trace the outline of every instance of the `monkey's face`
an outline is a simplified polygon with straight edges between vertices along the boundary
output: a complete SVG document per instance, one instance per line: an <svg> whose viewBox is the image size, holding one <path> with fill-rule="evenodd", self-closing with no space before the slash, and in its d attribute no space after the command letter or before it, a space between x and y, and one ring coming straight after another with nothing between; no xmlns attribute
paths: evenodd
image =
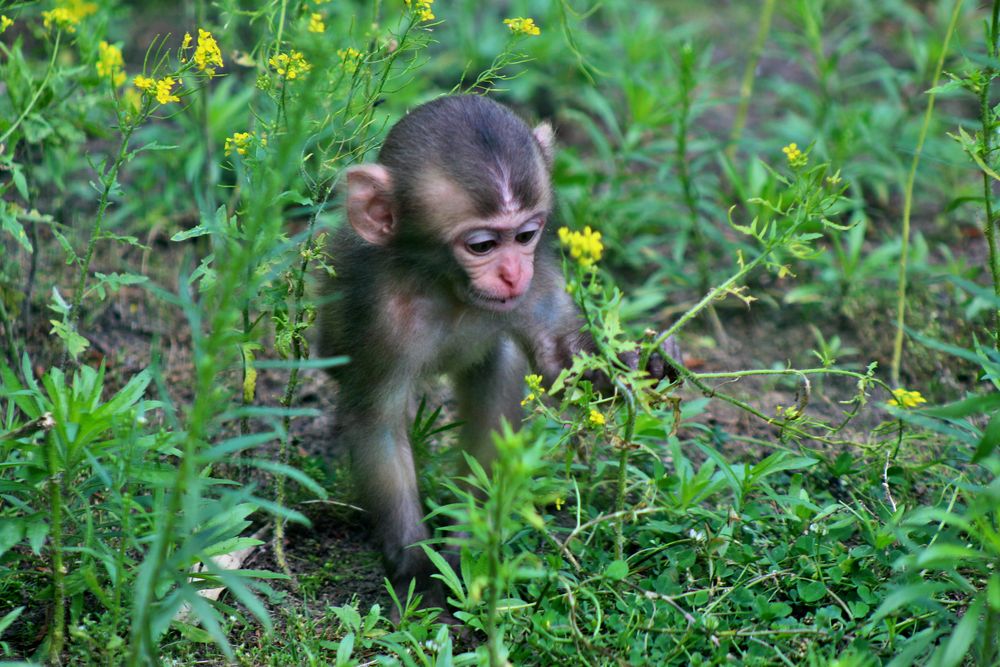
<svg viewBox="0 0 1000 667"><path fill-rule="evenodd" d="M459 184L436 169L425 169L408 184L395 189L389 172L381 165L359 165L348 170L347 214L349 222L363 239L376 245L393 247L393 255L423 273L432 272L439 284L449 285L460 302L496 313L515 309L530 288L534 272L535 253L551 207L551 195L541 157L536 156L539 163L536 170L539 180L534 197L521 197L509 172L493 168L484 170L483 187L477 188Z"/></svg>
<svg viewBox="0 0 1000 667"><path fill-rule="evenodd" d="M450 244L456 259L468 277L467 293L463 295L468 302L477 307L498 312L510 311L516 307L530 287L534 271L534 256L545 222L545 212L537 211L523 212L519 211L480 221L470 221L456 229Z"/></svg>

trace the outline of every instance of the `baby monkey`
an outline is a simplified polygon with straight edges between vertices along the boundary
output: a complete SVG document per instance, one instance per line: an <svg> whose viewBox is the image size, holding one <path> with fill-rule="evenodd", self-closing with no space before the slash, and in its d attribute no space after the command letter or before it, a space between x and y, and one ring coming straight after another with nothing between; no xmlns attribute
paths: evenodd
<svg viewBox="0 0 1000 667"><path fill-rule="evenodd" d="M325 286L326 302L320 313L322 356L348 355L351 363L331 370L340 385L338 416L339 433L350 453L352 470L364 507L369 511L391 583L403 600L412 579L426 606L444 606L444 597L430 561L416 543L428 538L408 435L416 392L422 379L448 373L456 390L463 448L487 467L494 455L491 434L503 419L519 424L525 375L532 369L550 384L578 351L592 351L595 343L583 330L583 322L565 288L559 264L546 238L554 202L550 176L554 133L546 123L532 129L506 107L479 95L440 97L413 110L391 129L375 163L356 166L347 171L346 213L349 224L339 230L331 247L336 274ZM660 359L647 370L663 378L665 365Z"/></svg>

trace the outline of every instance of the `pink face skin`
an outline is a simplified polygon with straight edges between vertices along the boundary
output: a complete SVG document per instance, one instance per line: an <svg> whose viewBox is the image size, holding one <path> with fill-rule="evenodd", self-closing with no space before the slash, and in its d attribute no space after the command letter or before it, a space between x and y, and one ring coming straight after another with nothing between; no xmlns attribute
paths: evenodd
<svg viewBox="0 0 1000 667"><path fill-rule="evenodd" d="M515 308L529 288L533 275L535 250L545 224L545 211L504 213L488 220L470 222L459 229L453 238L452 243L456 258L468 274L470 281L469 300L478 307L498 312L506 312Z"/></svg>

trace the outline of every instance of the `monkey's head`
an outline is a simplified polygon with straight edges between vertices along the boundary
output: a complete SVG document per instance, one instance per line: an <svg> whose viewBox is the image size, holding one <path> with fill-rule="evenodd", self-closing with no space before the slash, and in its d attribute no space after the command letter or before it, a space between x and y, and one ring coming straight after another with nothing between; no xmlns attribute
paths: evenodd
<svg viewBox="0 0 1000 667"><path fill-rule="evenodd" d="M392 128L380 152L378 163L352 167L347 174L347 213L350 224L365 241L385 248L407 268L435 278L449 286L457 298L476 307L501 312L514 309L531 286L537 247L552 207L550 176L553 137L551 127L544 123L533 130L506 107L480 96L464 95L439 98L412 111Z"/></svg>

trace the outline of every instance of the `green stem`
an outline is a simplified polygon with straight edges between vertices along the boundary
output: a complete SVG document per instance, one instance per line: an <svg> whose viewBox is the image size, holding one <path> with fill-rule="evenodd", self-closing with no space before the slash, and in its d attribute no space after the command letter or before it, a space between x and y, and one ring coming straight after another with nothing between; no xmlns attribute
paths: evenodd
<svg viewBox="0 0 1000 667"><path fill-rule="evenodd" d="M249 301L242 306L243 343L249 342L252 328ZM241 349L242 381L242 387L246 387L247 380L252 362L248 361L248 357L245 351ZM249 434L250 430L249 417L244 414L240 419L240 432L243 436ZM248 407L249 403L245 389L241 393L241 400L244 407ZM253 266L247 266L247 274L251 272ZM248 275L247 280L249 281L252 276ZM240 470L240 475L245 471Z"/></svg>
<svg viewBox="0 0 1000 667"><path fill-rule="evenodd" d="M730 290L733 286L757 267L770 255L774 245L780 245L780 241L765 248L763 252L720 285L711 290L694 306L687 311L670 327L658 336L653 343L643 353L640 363L639 368L646 368L649 358L654 350L658 350L662 344L720 296ZM796 225L790 232L796 231L799 225Z"/></svg>
<svg viewBox="0 0 1000 667"><path fill-rule="evenodd" d="M916 174L920 159L932 116L936 97L934 93L928 93L928 100L905 188L901 240L901 251L899 263L899 275L897 291L897 309L896 328L890 374L892 384L898 388L902 353L905 317L908 257L909 253L910 223ZM963 0L955 0L949 23L936 65L931 85L932 89L937 86L947 53L951 37L957 24Z"/></svg>
<svg viewBox="0 0 1000 667"><path fill-rule="evenodd" d="M688 133L693 95L696 84L694 73L695 54L690 44L685 44L682 48L680 56L680 67L681 109L677 125L676 139L676 167L682 186L683 197L688 214L691 236L695 245L699 279L699 289L706 290L709 286L709 260L706 240L701 231L697 206L697 197L689 168L687 149Z"/></svg>
<svg viewBox="0 0 1000 667"><path fill-rule="evenodd" d="M984 171L982 173L985 211L984 232L988 245L990 267L995 294L1000 298L1000 256L998 252L996 234L997 219L993 208L992 177ZM980 91L980 114L982 126L980 147L982 158L986 164L990 164L993 147L993 135L995 124L990 102L990 83L997 73L996 69L991 66L985 70L985 80ZM991 59L995 59L998 54L998 16L1000 14L1000 0L994 0L988 46ZM1000 349L1000 309L994 313L994 347Z"/></svg>
<svg viewBox="0 0 1000 667"><path fill-rule="evenodd" d="M215 188L216 184L216 175L214 149L209 121L210 91L210 86L206 83L199 89L198 118L202 136L202 144L205 151L205 178L202 183L204 187L203 194L203 206L206 211L214 212L216 208ZM205 0L199 0L196 4L196 20L198 26L206 26Z"/></svg>
<svg viewBox="0 0 1000 667"><path fill-rule="evenodd" d="M287 0L282 0L281 5L278 29L276 33L273 51L274 55L281 53L281 47L287 7Z"/></svg>
<svg viewBox="0 0 1000 667"><path fill-rule="evenodd" d="M61 656L65 642L65 566L63 556L63 519L62 482L63 478L60 467L55 434L48 434L49 481L48 479L49 492L51 529L50 537L51 563L53 594L53 608L51 632L51 641L49 649L49 662L52 666L61 664Z"/></svg>
<svg viewBox="0 0 1000 667"><path fill-rule="evenodd" d="M144 598L148 606L152 606L156 598L156 589L159 582L156 575L164 565L171 541L175 536L175 525L182 511L183 497L187 490L187 482L193 474L194 437L190 431L184 443L184 453L180 462L180 468L170 491L170 499L164 517L164 522L157 532L157 540L152 550L151 557L153 565L149 568L154 574L148 577ZM157 657L151 631L150 615L147 611L144 619L133 618L130 643L131 650L127 664L131 667L138 667L149 662L154 662ZM196 389L195 400L196 405L199 394Z"/></svg>
<svg viewBox="0 0 1000 667"><path fill-rule="evenodd" d="M306 309L302 307L305 290L305 278L309 266L316 221L331 193L331 188L327 188L325 193L310 220L307 236L303 243L302 259L295 277L292 307L295 313L291 323L292 329L292 348L294 361L301 361L306 355L299 332L301 324L305 321ZM285 520L283 516L275 516L273 547L276 560L281 569L292 581L296 581L287 562L283 544ZM284 434L279 446L279 462L288 466L291 441L291 416L286 414L283 418ZM298 386L299 366L294 366L291 370L280 405L286 409L291 406ZM275 475L275 490L276 502L284 507L286 498L286 487L284 475Z"/></svg>
<svg viewBox="0 0 1000 667"><path fill-rule="evenodd" d="M121 505L123 509L121 520L121 535L115 557L115 565L118 576L122 576L126 571L126 561L131 525L129 520L132 513L132 499L131 486L133 479L131 475L132 469L134 438L134 432L130 432L129 439L130 446L126 454L122 478L122 489ZM118 637L122 608L122 593L125 587L119 585L114 587L112 611L112 632ZM108 652L108 667L113 667L116 663L116 659L120 659L120 654Z"/></svg>
<svg viewBox="0 0 1000 667"><path fill-rule="evenodd" d="M615 525L616 537L615 547L617 560L623 559L624 551L624 525L627 518L625 507L627 484L627 471L629 450L632 444L637 413L634 393L622 383L616 382L616 386L624 398L626 405L626 420L623 440L620 446L620 450L615 511L620 516Z"/></svg>
<svg viewBox="0 0 1000 667"><path fill-rule="evenodd" d="M870 379L873 383L881 385L889 392L891 388L875 378L869 378L866 374L858 372L832 368L811 368L809 369L751 369L739 371L692 374L699 379L730 379L750 376L773 375L798 375L821 374L838 375L861 379Z"/></svg>
<svg viewBox="0 0 1000 667"><path fill-rule="evenodd" d="M498 493L493 496L493 529L489 531L488 546L488 578L489 584L487 588L487 618L486 629L488 640L489 667L503 667L504 663L501 654L497 619L500 590L500 532L503 520L503 505L497 497Z"/></svg>
<svg viewBox="0 0 1000 667"><path fill-rule="evenodd" d="M839 440L818 435L793 426L791 420L783 420L770 417L747 403L728 394L721 392L705 383L704 379L740 377L746 375L795 374L812 374L824 372L839 375L849 375L855 377L868 379L866 375L835 369L810 369L799 371L795 369L771 370L760 370L726 373L717 373L699 374L691 371L681 364L665 355L664 361L674 368L679 378L683 381L691 384L709 398L717 398L743 410L795 437L804 438L831 445L859 445L849 440ZM871 377L872 382L879 384L888 390L888 386Z"/></svg>
<svg viewBox="0 0 1000 667"><path fill-rule="evenodd" d="M86 251L83 260L80 264L79 273L70 311L70 328L75 331L78 325L80 317L80 308L85 294L90 266L96 246L101 234L103 222L110 199L110 195L117 181L117 175L127 158L127 152L130 139L136 125L130 122L124 128L116 159L111 167L104 175L102 179L102 190L97 213L89 237ZM64 356L64 365L68 358Z"/></svg>
<svg viewBox="0 0 1000 667"><path fill-rule="evenodd" d="M730 137L730 144L726 151L726 155L732 160L735 155L737 145L741 138L746 122L755 79L756 69L769 33L776 0L764 0L764 5L759 19L756 37L745 66L740 88L740 99Z"/></svg>
<svg viewBox="0 0 1000 667"><path fill-rule="evenodd" d="M274 518L274 531L272 546L277 564L282 571L293 583L297 581L291 571L284 548L284 518L277 514ZM287 112L285 108L287 85L287 80L282 86L273 126L276 137L280 130L283 110L287 121ZM298 380L298 368L293 368L282 399L282 405L286 408L290 406ZM286 18L287 0L282 0L278 28L276 34L274 50L275 54L280 53L283 33ZM279 461L287 464L290 433L290 419L286 416L284 420L286 433L279 445ZM274 478L276 501L279 505L284 505L286 493L284 474L277 474ZM295 327L292 331L296 359L300 358L298 351L298 344ZM313 220L310 224L310 236L311 238Z"/></svg>

